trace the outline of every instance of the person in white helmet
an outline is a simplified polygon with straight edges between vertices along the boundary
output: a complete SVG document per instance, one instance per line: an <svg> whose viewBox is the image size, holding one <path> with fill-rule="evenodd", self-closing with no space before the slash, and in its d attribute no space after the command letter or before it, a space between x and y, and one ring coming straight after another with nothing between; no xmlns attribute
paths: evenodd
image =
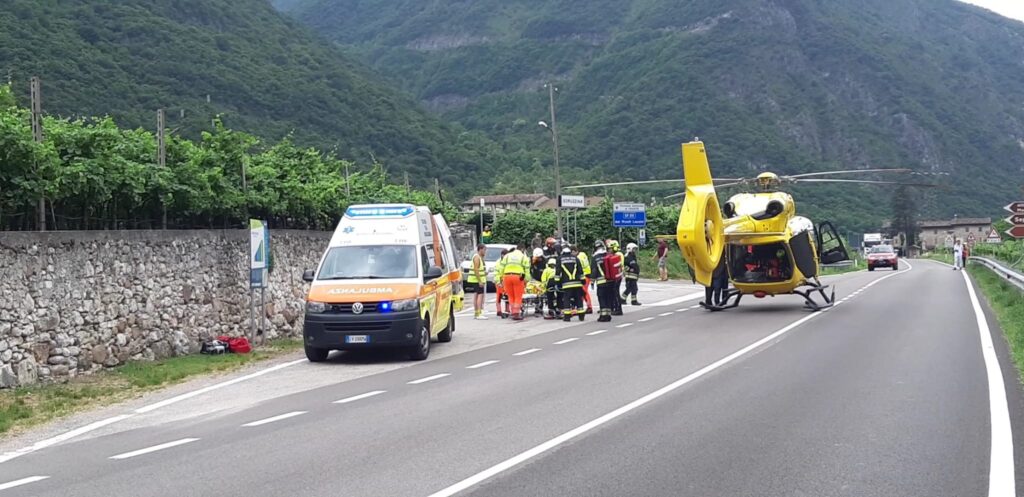
<svg viewBox="0 0 1024 497"><path fill-rule="evenodd" d="M530 272L531 281L542 282L544 273L546 266L546 261L542 248L534 248L532 254ZM543 299L538 297L535 302L535 315L543 315Z"/></svg>
<svg viewBox="0 0 1024 497"><path fill-rule="evenodd" d="M638 254L638 245L634 243L628 243L626 253L624 260L625 284L625 292L622 297L623 303L628 302L635 306L641 305L637 298L638 288L638 281L640 274L640 268Z"/></svg>

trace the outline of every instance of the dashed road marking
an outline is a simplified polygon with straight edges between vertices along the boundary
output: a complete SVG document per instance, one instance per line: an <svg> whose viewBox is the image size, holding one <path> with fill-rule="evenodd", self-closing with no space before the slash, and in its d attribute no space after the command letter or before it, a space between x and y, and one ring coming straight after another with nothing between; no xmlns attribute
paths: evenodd
<svg viewBox="0 0 1024 497"><path fill-rule="evenodd" d="M679 309L678 309L674 312L685 312L689 310L689 308L681 308Z"/></svg>
<svg viewBox="0 0 1024 497"><path fill-rule="evenodd" d="M640 318L639 322L646 322L656 319L653 317L649 317L641 319Z"/></svg>
<svg viewBox="0 0 1024 497"><path fill-rule="evenodd" d="M407 382L408 384L413 385L421 384L449 376L450 376L450 373L442 373L434 375Z"/></svg>
<svg viewBox="0 0 1024 497"><path fill-rule="evenodd" d="M126 459L154 452L194 442L199 440L199 438L186 438L141 449L112 456L108 459L121 460Z"/></svg>
<svg viewBox="0 0 1024 497"><path fill-rule="evenodd" d="M294 411L287 413L283 414L248 423L241 425L244 427L254 427L263 425L286 419L302 415L307 413L309 411Z"/></svg>
<svg viewBox="0 0 1024 497"><path fill-rule="evenodd" d="M658 315L659 317L663 317L668 316L674 313L672 312L666 312Z"/></svg>
<svg viewBox="0 0 1024 497"><path fill-rule="evenodd" d="M498 360L490 360L471 365L466 367L466 369L476 369L484 367L495 364L499 362Z"/></svg>
<svg viewBox="0 0 1024 497"><path fill-rule="evenodd" d="M331 403L338 404L344 404L356 401L386 393L386 390L377 390L357 395L345 398L333 402Z"/></svg>
<svg viewBox="0 0 1024 497"><path fill-rule="evenodd" d="M625 323L618 325L615 327L620 328L624 328L628 327L633 326L634 323Z"/></svg>
<svg viewBox="0 0 1024 497"><path fill-rule="evenodd" d="M592 332L586 333L586 335L591 336L593 336L605 333L609 330L603 329L601 330L597 330Z"/></svg>
<svg viewBox="0 0 1024 497"><path fill-rule="evenodd" d="M0 490L4 490L40 481L50 478L49 476L32 476L30 477L24 478L6 483L0 484Z"/></svg>
<svg viewBox="0 0 1024 497"><path fill-rule="evenodd" d="M515 356L522 356L530 354L536 352L540 351L542 349L536 348L531 348L533 349L529 349L519 352L512 354Z"/></svg>
<svg viewBox="0 0 1024 497"><path fill-rule="evenodd" d="M560 345L570 343L578 340L581 338L575 337L571 338L570 338L554 342L554 345Z"/></svg>

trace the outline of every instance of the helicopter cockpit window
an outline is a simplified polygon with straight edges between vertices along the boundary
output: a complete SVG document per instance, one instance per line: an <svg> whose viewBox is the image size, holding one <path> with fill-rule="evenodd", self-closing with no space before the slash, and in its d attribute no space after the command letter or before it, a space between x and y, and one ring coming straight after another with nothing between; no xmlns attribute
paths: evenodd
<svg viewBox="0 0 1024 497"><path fill-rule="evenodd" d="M788 281L793 275L793 268L792 259L785 245L781 243L762 245L735 245L731 247L730 259L731 265L730 270L734 281L742 283L766 283Z"/></svg>

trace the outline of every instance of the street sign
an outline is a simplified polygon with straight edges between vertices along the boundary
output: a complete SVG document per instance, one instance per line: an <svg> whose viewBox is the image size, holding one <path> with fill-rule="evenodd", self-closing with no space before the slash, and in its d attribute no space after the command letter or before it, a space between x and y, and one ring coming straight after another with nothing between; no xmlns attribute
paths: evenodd
<svg viewBox="0 0 1024 497"><path fill-rule="evenodd" d="M967 237L967 242L969 245L973 245L976 241L976 237L973 233L969 233Z"/></svg>
<svg viewBox="0 0 1024 497"><path fill-rule="evenodd" d="M647 241L647 238L646 229L640 229L638 235L638 239L640 247L641 246L645 246Z"/></svg>
<svg viewBox="0 0 1024 497"><path fill-rule="evenodd" d="M1011 203L1004 207L1005 210L1013 214L1024 214L1024 201L1017 201Z"/></svg>
<svg viewBox="0 0 1024 497"><path fill-rule="evenodd" d="M1024 225L1024 214L1016 214L1005 218L1005 221L1013 225Z"/></svg>
<svg viewBox="0 0 1024 497"><path fill-rule="evenodd" d="M952 235L947 235L945 238L944 242L946 242L944 244L946 248L950 248L953 247L954 243L954 239Z"/></svg>
<svg viewBox="0 0 1024 497"><path fill-rule="evenodd" d="M646 208L645 204L639 203L615 203L613 206L613 226L617 228L642 228L646 226Z"/></svg>
<svg viewBox="0 0 1024 497"><path fill-rule="evenodd" d="M581 195L561 195L560 200L560 206L564 208L585 208L586 206L585 197Z"/></svg>
<svg viewBox="0 0 1024 497"><path fill-rule="evenodd" d="M264 288L266 285L269 255L269 233L264 222L260 220L250 219L250 288Z"/></svg>
<svg viewBox="0 0 1024 497"><path fill-rule="evenodd" d="M986 238L985 243L992 244L996 244L1001 243L1002 240L998 233L996 229L991 229L987 237Z"/></svg>
<svg viewBox="0 0 1024 497"><path fill-rule="evenodd" d="M1024 225L1018 225L1012 227L1004 232L1015 238L1024 238Z"/></svg>

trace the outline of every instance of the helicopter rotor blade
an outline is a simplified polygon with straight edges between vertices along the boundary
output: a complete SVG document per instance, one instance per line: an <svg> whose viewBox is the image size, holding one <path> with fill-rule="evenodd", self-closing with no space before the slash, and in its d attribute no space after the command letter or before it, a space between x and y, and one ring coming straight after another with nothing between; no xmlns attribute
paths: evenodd
<svg viewBox="0 0 1024 497"><path fill-rule="evenodd" d="M638 185L668 183L685 183L685 179L678 179L645 180L616 182L579 185L563 186L562 189L576 189L593 188L613 186ZM732 178L714 178L713 181L735 181L738 179Z"/></svg>
<svg viewBox="0 0 1024 497"><path fill-rule="evenodd" d="M809 179L803 179L798 182L805 183L805 182L826 183L849 183L872 184L877 184L900 185L919 187L939 187L940 185L935 184L892 181L868 180L846 179L816 178Z"/></svg>
<svg viewBox="0 0 1024 497"><path fill-rule="evenodd" d="M843 170L816 172L782 176L785 179L795 179L818 176L833 175L867 173L909 173L913 170L904 168L875 168L873 169L863 169Z"/></svg>

